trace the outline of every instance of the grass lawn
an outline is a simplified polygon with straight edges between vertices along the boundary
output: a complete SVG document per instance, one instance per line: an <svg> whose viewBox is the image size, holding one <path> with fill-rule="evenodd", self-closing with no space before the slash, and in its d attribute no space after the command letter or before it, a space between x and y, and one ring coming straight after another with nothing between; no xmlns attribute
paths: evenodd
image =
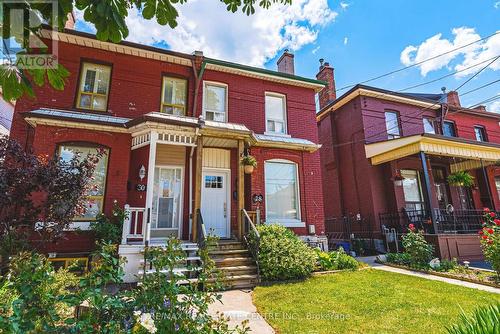
<svg viewBox="0 0 500 334"><path fill-rule="evenodd" d="M406 275L369 269L365 270L313 277L303 282L280 284L264 287L257 287L254 291L254 301L258 310L280 334L289 333L314 334L325 333L445 333L445 325L450 325L456 321L461 308L467 312L480 305L500 301L500 295Z"/></svg>

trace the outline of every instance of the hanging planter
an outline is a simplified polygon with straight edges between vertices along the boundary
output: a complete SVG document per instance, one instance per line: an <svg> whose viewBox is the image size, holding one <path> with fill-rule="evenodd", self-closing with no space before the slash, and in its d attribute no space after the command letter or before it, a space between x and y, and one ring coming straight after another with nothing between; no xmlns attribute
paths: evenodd
<svg viewBox="0 0 500 334"><path fill-rule="evenodd" d="M474 177L469 173L465 171L459 171L449 175L447 178L448 183L453 186L458 186L465 187L469 188L474 186Z"/></svg>
<svg viewBox="0 0 500 334"><path fill-rule="evenodd" d="M244 170L245 174L252 174L254 170L257 166L257 161L254 156L249 155L247 155L241 158L241 164L244 165Z"/></svg>

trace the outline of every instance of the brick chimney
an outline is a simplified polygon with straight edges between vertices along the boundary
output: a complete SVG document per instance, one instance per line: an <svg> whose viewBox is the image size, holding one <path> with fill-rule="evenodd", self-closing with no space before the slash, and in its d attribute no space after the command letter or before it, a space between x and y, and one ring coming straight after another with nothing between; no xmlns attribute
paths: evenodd
<svg viewBox="0 0 500 334"><path fill-rule="evenodd" d="M472 109L480 111L481 112L487 112L486 107L487 106L481 105L478 106Z"/></svg>
<svg viewBox="0 0 500 334"><path fill-rule="evenodd" d="M460 107L461 106L459 98L458 92L454 91L449 91L447 94L447 102L448 104L456 107Z"/></svg>
<svg viewBox="0 0 500 334"><path fill-rule="evenodd" d="M315 76L319 80L324 81L328 84L319 92L319 106L321 110L323 108L332 101L336 99L336 92L334 74L334 68L330 66L328 62L324 62L324 59L320 59L320 65L318 74Z"/></svg>
<svg viewBox="0 0 500 334"><path fill-rule="evenodd" d="M73 12L67 14L67 20L65 24L65 28L68 29L74 30L75 28L75 17Z"/></svg>
<svg viewBox="0 0 500 334"><path fill-rule="evenodd" d="M285 49L284 52L278 60L277 62L278 70L279 72L286 73L293 75L294 75L294 54L290 53L288 49Z"/></svg>

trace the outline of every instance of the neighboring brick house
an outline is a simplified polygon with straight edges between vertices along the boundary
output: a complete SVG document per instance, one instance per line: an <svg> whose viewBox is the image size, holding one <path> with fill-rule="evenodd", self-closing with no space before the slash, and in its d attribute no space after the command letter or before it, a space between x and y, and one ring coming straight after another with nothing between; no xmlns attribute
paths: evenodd
<svg viewBox="0 0 500 334"><path fill-rule="evenodd" d="M326 231L331 235L345 230L342 217L354 217L349 231L354 232L354 237L379 239L378 248L387 246L382 234L390 232L392 228L399 232L405 231L408 224L413 223L433 235L440 235L439 240L433 239L443 257L479 258L481 254L476 232L480 228L482 211L484 207L500 210L500 169L497 165L500 160L500 115L486 111L484 107L467 108L460 105L458 94L452 91L446 94L422 94L400 93L362 85L357 85L336 99L333 69L327 64L322 64L317 78L329 81L328 89L320 93L320 111L317 116L322 167ZM456 171L468 171L475 179L475 186L471 188L449 186L447 176Z"/></svg>
<svg viewBox="0 0 500 334"><path fill-rule="evenodd" d="M185 240L196 240L199 236L199 217L195 214L200 209L206 227L222 238L242 239L243 227L242 209L248 210L254 218L259 206L261 222L283 224L301 235L324 234L323 205L319 151L315 113L315 94L325 86L323 82L294 75L293 55L286 51L277 63L282 72L252 67L205 57L200 51L190 55L127 42L116 44L98 41L93 35L66 29L56 35L59 41L58 61L72 73L63 91L56 91L47 86L36 89L36 99L23 98L16 106L11 136L36 154L58 155L67 159L77 152L94 152L96 147L105 148L108 153L96 170L96 186L88 198L88 207L85 215L75 220L74 226L84 230L100 211L110 215L115 200L121 206L130 205L130 221L125 224L122 245L132 245L155 241L162 242L170 234ZM46 252L56 252L58 256L85 254L92 250L93 240L88 232L68 232L68 238L47 246ZM252 175L245 175L239 158L249 153L257 159L258 165Z"/></svg>

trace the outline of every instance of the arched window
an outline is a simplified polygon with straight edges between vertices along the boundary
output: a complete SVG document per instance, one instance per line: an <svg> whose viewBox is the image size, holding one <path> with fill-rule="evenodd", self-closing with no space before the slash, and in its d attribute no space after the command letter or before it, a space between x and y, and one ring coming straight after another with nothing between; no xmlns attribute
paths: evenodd
<svg viewBox="0 0 500 334"><path fill-rule="evenodd" d="M85 202L85 213L81 216L75 217L75 220L86 221L91 220L95 220L96 216L103 211L104 199L106 183L109 149L89 144L70 143L59 145L59 157L64 161L70 161L74 156L78 154L80 160L87 157L88 154L97 154L99 150L104 150L104 154L100 159L94 171L92 182L86 195Z"/></svg>
<svg viewBox="0 0 500 334"><path fill-rule="evenodd" d="M281 223L287 226L303 226L300 215L300 204L298 178L298 171L297 164L288 160L275 159L265 161L264 165L265 179L266 223Z"/></svg>

